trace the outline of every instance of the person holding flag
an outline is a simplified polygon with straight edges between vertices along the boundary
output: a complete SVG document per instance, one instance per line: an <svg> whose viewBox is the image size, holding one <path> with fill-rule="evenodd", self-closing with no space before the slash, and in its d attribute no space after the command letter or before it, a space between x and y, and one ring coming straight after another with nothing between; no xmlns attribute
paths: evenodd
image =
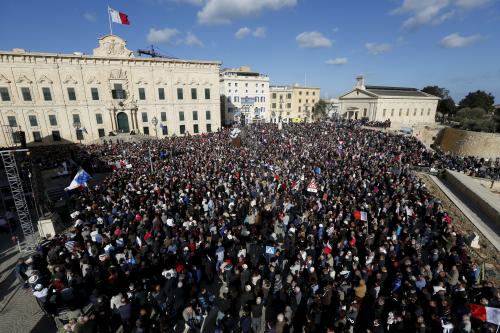
<svg viewBox="0 0 500 333"><path fill-rule="evenodd" d="M88 186L87 185L88 180L92 178L83 168L80 168L79 170L68 187L65 188L65 191L68 191L76 189L82 189Z"/></svg>

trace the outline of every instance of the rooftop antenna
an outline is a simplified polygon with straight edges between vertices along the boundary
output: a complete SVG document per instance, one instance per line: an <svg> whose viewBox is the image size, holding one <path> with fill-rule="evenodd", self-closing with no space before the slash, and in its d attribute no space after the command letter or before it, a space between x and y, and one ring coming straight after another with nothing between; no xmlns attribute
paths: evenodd
<svg viewBox="0 0 500 333"><path fill-rule="evenodd" d="M155 51L154 45L150 45L150 48L148 49L138 49L136 53L139 56L143 55L147 55L153 58L160 58L177 59L177 58L170 56L164 55L159 52L156 49Z"/></svg>

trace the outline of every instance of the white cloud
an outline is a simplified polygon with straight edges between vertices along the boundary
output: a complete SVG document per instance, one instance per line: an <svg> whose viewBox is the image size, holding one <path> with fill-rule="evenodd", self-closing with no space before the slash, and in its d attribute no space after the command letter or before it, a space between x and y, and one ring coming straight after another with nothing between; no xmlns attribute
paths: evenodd
<svg viewBox="0 0 500 333"><path fill-rule="evenodd" d="M147 39L149 43L166 43L171 42L171 41L175 36L179 34L179 32L177 29L169 28L159 29L151 28L147 36Z"/></svg>
<svg viewBox="0 0 500 333"><path fill-rule="evenodd" d="M235 37L239 39L242 39L248 37L251 33L254 37L258 38L262 38L266 37L267 30L266 27L258 27L252 32L251 28L246 27L242 27L235 33Z"/></svg>
<svg viewBox="0 0 500 333"><path fill-rule="evenodd" d="M242 39L246 37L251 33L251 29L250 29L247 27L242 27L235 33L235 37L239 39Z"/></svg>
<svg viewBox="0 0 500 333"><path fill-rule="evenodd" d="M207 0L204 6L197 14L199 23L204 24L226 24L238 19L254 16L268 10L276 11L288 7L293 7L297 4L297 0Z"/></svg>
<svg viewBox="0 0 500 333"><path fill-rule="evenodd" d="M348 59L345 57L339 57L337 58L325 60L325 64L332 65L344 65L348 63Z"/></svg>
<svg viewBox="0 0 500 333"><path fill-rule="evenodd" d="M411 30L414 30L426 25L439 24L454 16L454 10L447 10L453 1L449 0L404 0L401 6L392 11L393 14L410 14L410 17L404 21L403 28Z"/></svg>
<svg viewBox="0 0 500 333"><path fill-rule="evenodd" d="M445 37L441 40L440 45L445 48L460 48L464 47L469 46L480 41L482 37L478 34L469 36L462 36L457 33L453 33Z"/></svg>
<svg viewBox="0 0 500 333"><path fill-rule="evenodd" d="M325 61L325 64L332 65L344 65L348 63L348 59L346 57L342 57L342 58L339 57L334 59L329 59Z"/></svg>
<svg viewBox="0 0 500 333"><path fill-rule="evenodd" d="M389 43L366 43L365 46L367 49L369 54L376 55L377 55L388 52L389 51L393 48L393 45Z"/></svg>
<svg viewBox="0 0 500 333"><path fill-rule="evenodd" d="M257 27L253 33L253 36L258 38L262 38L266 37L267 30L266 27Z"/></svg>
<svg viewBox="0 0 500 333"><path fill-rule="evenodd" d="M203 45L203 44L199 38L197 36L190 32L188 32L185 40L185 44L189 46L197 46L202 47Z"/></svg>
<svg viewBox="0 0 500 333"><path fill-rule="evenodd" d="M85 12L83 15L84 19L90 22L95 22L96 20L96 15L94 13L90 12Z"/></svg>
<svg viewBox="0 0 500 333"><path fill-rule="evenodd" d="M495 0L403 0L401 6L391 11L391 14L399 14L408 15L410 16L403 22L403 29L414 30L427 25L438 25L452 18L456 14L457 10L461 11L470 10L484 6L494 1Z"/></svg>
<svg viewBox="0 0 500 333"><path fill-rule="evenodd" d="M205 0L168 0L171 2L184 3L197 6L202 6L205 2Z"/></svg>
<svg viewBox="0 0 500 333"><path fill-rule="evenodd" d="M300 48L313 48L332 47L332 41L327 38L317 31L307 31L301 33L297 35L296 40Z"/></svg>
<svg viewBox="0 0 500 333"><path fill-rule="evenodd" d="M456 4L459 7L469 9L480 7L481 7L492 2L492 0L458 0Z"/></svg>

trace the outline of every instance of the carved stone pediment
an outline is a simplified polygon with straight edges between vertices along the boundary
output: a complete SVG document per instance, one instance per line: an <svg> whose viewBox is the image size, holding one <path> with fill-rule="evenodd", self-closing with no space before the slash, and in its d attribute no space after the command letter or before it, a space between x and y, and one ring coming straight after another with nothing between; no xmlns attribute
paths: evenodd
<svg viewBox="0 0 500 333"><path fill-rule="evenodd" d="M140 78L136 81L137 86L138 85L146 85L148 84L147 80L146 80L142 77Z"/></svg>
<svg viewBox="0 0 500 333"><path fill-rule="evenodd" d="M64 84L78 84L78 80L77 82L70 74L68 74L63 81Z"/></svg>
<svg viewBox="0 0 500 333"><path fill-rule="evenodd" d="M52 84L53 82L53 81L49 79L46 75L42 75L38 80L38 83L45 83Z"/></svg>
<svg viewBox="0 0 500 333"><path fill-rule="evenodd" d="M115 79L115 80L117 79L126 80L127 78L127 72L121 69L114 69L112 70L111 70L109 78L110 80Z"/></svg>
<svg viewBox="0 0 500 333"><path fill-rule="evenodd" d="M22 74L17 78L16 82L19 83L23 83L23 82L31 84L32 82L32 80L28 78L25 74Z"/></svg>
<svg viewBox="0 0 500 333"><path fill-rule="evenodd" d="M101 82L94 76L90 76L87 81L87 84L100 84Z"/></svg>
<svg viewBox="0 0 500 333"><path fill-rule="evenodd" d="M0 82L7 83L11 83L11 82L5 75L1 74L0 75Z"/></svg>
<svg viewBox="0 0 500 333"><path fill-rule="evenodd" d="M110 57L125 57L130 58L134 57L132 52L126 48L126 41L119 37L115 35L107 35L99 39L99 46L93 50L93 56Z"/></svg>

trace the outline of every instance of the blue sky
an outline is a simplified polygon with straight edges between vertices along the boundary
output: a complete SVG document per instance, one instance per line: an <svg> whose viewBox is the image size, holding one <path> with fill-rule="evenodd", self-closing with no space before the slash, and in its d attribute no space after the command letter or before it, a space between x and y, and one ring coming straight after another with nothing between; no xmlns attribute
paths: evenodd
<svg viewBox="0 0 500 333"><path fill-rule="evenodd" d="M164 54L182 58L223 61L223 67L236 67L246 65L269 75L272 84L305 83L321 87L323 97L335 97L351 89L358 74L365 74L367 84L422 87L426 85L438 85L448 89L457 102L468 92L482 89L495 94L496 104L500 102L500 0L210 0L132 0L86 1L54 0L47 1L31 0L20 1L2 0L0 8L0 49L5 50L20 47L31 51L66 52L82 51L89 54L97 44L97 37L109 33L107 5L129 15L131 26L113 25L113 32L127 40L129 49L134 50L153 44Z"/></svg>

